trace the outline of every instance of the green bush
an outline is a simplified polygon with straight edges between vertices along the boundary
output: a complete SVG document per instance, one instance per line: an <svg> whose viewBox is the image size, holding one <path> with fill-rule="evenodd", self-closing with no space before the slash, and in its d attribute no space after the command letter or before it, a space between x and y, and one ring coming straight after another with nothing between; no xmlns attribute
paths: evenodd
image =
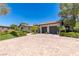
<svg viewBox="0 0 79 59"><path fill-rule="evenodd" d="M14 36L18 36L17 32L15 31L13 31L9 34L12 34Z"/></svg>
<svg viewBox="0 0 79 59"><path fill-rule="evenodd" d="M76 38L79 38L79 33L75 32L60 32L60 34L58 35L63 36Z"/></svg>
<svg viewBox="0 0 79 59"><path fill-rule="evenodd" d="M79 32L79 27L74 27L74 32Z"/></svg>
<svg viewBox="0 0 79 59"><path fill-rule="evenodd" d="M16 37L11 34L3 34L5 35L0 35L0 40L11 39L9 38L13 38Z"/></svg>
<svg viewBox="0 0 79 59"><path fill-rule="evenodd" d="M27 34L26 32L22 31L13 31L9 34L11 34L18 37L21 36L23 36Z"/></svg>
<svg viewBox="0 0 79 59"><path fill-rule="evenodd" d="M64 26L63 26L59 26L58 28L60 32L67 32L66 31ZM63 33L59 33L61 34Z"/></svg>
<svg viewBox="0 0 79 59"><path fill-rule="evenodd" d="M3 35L8 34L8 31L3 31L5 32L0 32L0 35Z"/></svg>
<svg viewBox="0 0 79 59"><path fill-rule="evenodd" d="M60 32L59 35L61 36L65 36L65 32Z"/></svg>
<svg viewBox="0 0 79 59"><path fill-rule="evenodd" d="M20 31L10 30L11 31L0 32L0 40L3 40L12 38L17 37L24 36L28 33L24 31Z"/></svg>
<svg viewBox="0 0 79 59"><path fill-rule="evenodd" d="M35 25L34 24L31 28L31 32L35 34L36 33L38 32L39 27Z"/></svg>
<svg viewBox="0 0 79 59"><path fill-rule="evenodd" d="M18 36L24 36L28 33L27 32L21 31L17 31Z"/></svg>

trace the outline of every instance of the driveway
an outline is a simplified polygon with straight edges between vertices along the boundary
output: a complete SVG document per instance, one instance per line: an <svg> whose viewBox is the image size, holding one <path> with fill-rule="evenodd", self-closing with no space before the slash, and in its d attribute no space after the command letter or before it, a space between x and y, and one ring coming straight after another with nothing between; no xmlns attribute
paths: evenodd
<svg viewBox="0 0 79 59"><path fill-rule="evenodd" d="M29 35L22 37L12 39L1 41L0 42L0 55L2 56L6 55L5 56L9 55L7 56L29 56L27 55L32 56L61 56L65 55L63 56L77 55L79 56L79 39L65 37L61 37L57 35L47 34L36 34L34 35Z"/></svg>

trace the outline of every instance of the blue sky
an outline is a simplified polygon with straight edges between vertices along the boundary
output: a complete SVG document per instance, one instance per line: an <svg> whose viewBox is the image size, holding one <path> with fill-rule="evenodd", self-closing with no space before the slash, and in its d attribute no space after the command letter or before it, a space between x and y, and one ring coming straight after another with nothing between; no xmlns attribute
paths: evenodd
<svg viewBox="0 0 79 59"><path fill-rule="evenodd" d="M8 26L12 24L17 24L17 25L23 22L28 23L30 25L34 24L38 24L48 22L55 21L59 20L59 15L58 17L59 9L59 4L57 3L9 3L8 5L10 9L10 11L7 15L1 16L0 17L0 25L7 25Z"/></svg>

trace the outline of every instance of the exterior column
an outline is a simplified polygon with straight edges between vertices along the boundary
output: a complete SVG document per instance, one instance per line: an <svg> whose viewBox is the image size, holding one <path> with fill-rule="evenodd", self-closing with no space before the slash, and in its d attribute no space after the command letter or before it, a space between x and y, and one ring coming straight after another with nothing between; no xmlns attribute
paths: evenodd
<svg viewBox="0 0 79 59"><path fill-rule="evenodd" d="M49 33L49 24L47 27L47 33Z"/></svg>
<svg viewBox="0 0 79 59"><path fill-rule="evenodd" d="M60 30L58 28L57 34L61 33L60 32ZM59 27L61 25L56 26Z"/></svg>
<svg viewBox="0 0 79 59"><path fill-rule="evenodd" d="M40 33L42 33L42 27L40 25Z"/></svg>

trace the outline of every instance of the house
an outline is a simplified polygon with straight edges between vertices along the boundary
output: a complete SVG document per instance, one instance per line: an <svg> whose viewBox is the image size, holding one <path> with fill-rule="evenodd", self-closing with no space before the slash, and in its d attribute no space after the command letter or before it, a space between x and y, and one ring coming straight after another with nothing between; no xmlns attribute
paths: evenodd
<svg viewBox="0 0 79 59"><path fill-rule="evenodd" d="M0 32L2 32L6 31L10 29L10 27L6 26L0 26Z"/></svg>
<svg viewBox="0 0 79 59"><path fill-rule="evenodd" d="M24 31L31 32L30 28L32 27L26 24L20 24L18 27L22 30ZM8 30L12 28L8 26L0 26L0 32L3 32Z"/></svg>
<svg viewBox="0 0 79 59"><path fill-rule="evenodd" d="M50 23L45 23L37 25L39 28L37 32L42 33L46 33L55 34L59 33L59 28L57 27L61 26L61 23L59 22L48 22ZM29 32L31 32L31 26L28 25L24 23L23 23L18 26L21 30ZM6 26L0 26L0 31L5 31L11 29L10 27Z"/></svg>
<svg viewBox="0 0 79 59"><path fill-rule="evenodd" d="M19 28L24 31L31 32L31 26L30 26L26 24L23 23L19 25Z"/></svg>
<svg viewBox="0 0 79 59"><path fill-rule="evenodd" d="M40 33L44 33L57 34L59 31L58 26L61 26L60 22L51 22L42 24L37 25L39 26L39 31Z"/></svg>

